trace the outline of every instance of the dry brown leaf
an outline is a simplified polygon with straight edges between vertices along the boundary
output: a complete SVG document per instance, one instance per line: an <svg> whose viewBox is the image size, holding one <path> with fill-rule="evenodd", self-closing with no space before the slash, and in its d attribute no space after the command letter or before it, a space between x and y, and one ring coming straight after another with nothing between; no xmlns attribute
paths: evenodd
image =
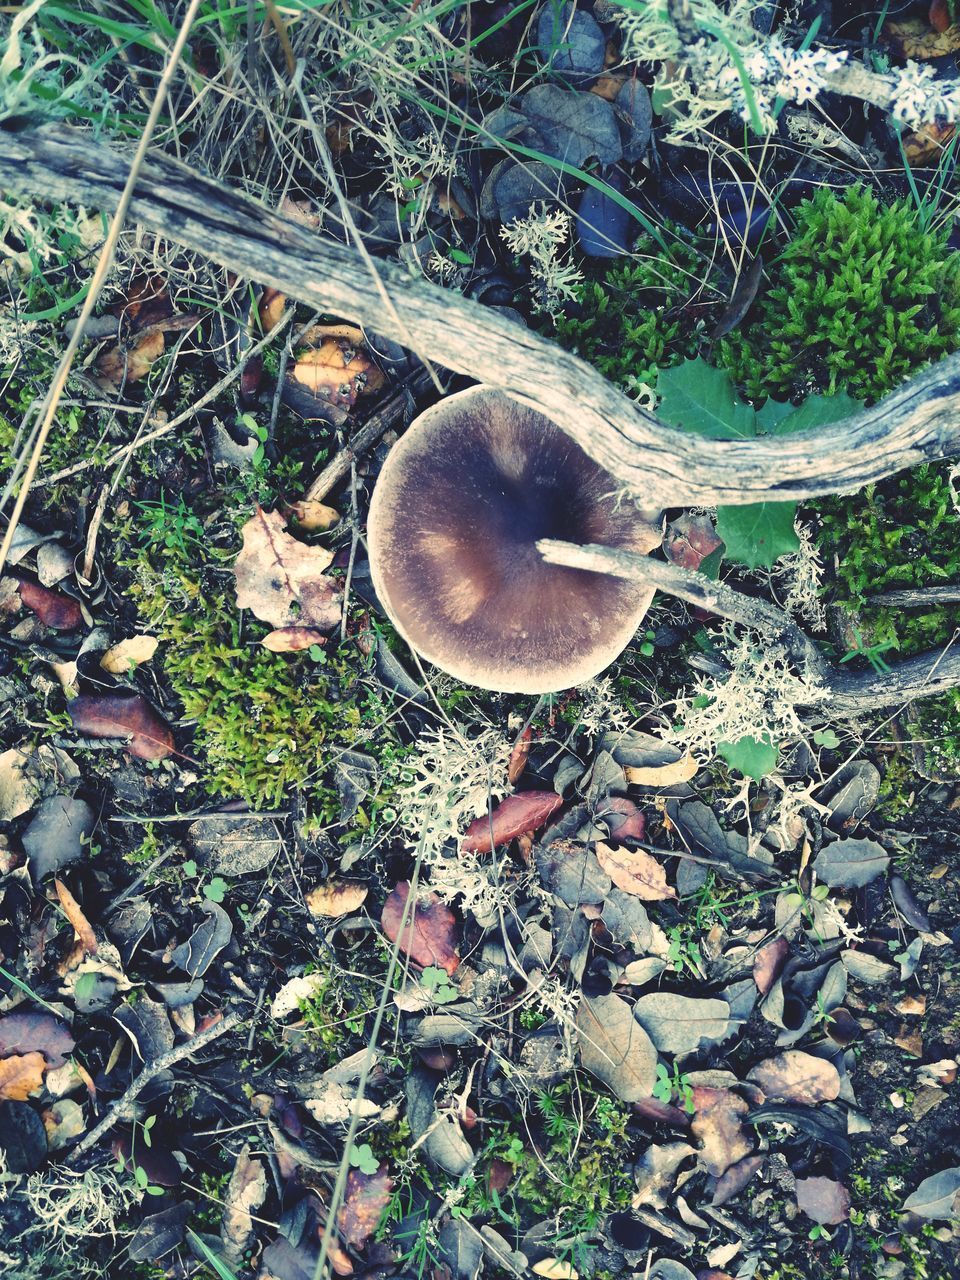
<svg viewBox="0 0 960 1280"><path fill-rule="evenodd" d="M545 1258L533 1265L531 1269L537 1275L542 1277L546 1280L579 1280L579 1273L570 1262L555 1258Z"/></svg>
<svg viewBox="0 0 960 1280"><path fill-rule="evenodd" d="M281 513L264 511L260 506L242 529L243 545L234 566L238 607L251 610L256 616L277 629L295 626L306 626L328 631L339 622L342 602L339 588L324 572L332 562L332 553L323 548L308 546L285 532L285 521Z"/></svg>
<svg viewBox="0 0 960 1280"><path fill-rule="evenodd" d="M273 630L268 633L261 641L262 646L271 652L278 653L302 651L316 645L321 646L326 644L327 637L317 630L312 628L292 626Z"/></svg>
<svg viewBox="0 0 960 1280"><path fill-rule="evenodd" d="M83 953L88 954L94 954L97 950L97 942L92 928L75 898L60 879L55 879L54 884L60 904L68 920L73 927Z"/></svg>
<svg viewBox="0 0 960 1280"><path fill-rule="evenodd" d="M783 968L789 953L789 943L784 937L777 937L758 950L754 959L753 972L754 981L761 995L766 996L774 985Z"/></svg>
<svg viewBox="0 0 960 1280"><path fill-rule="evenodd" d="M172 729L142 695L92 694L76 697L67 706L74 727L82 733L95 738L126 738L125 748L135 757L147 760L160 760L172 753L175 749Z"/></svg>
<svg viewBox="0 0 960 1280"><path fill-rule="evenodd" d="M840 1089L840 1076L832 1063L800 1050L789 1049L756 1065L748 1074L747 1078L758 1086L768 1099L803 1105L809 1105L837 1099Z"/></svg>
<svg viewBox="0 0 960 1280"><path fill-rule="evenodd" d="M849 1190L841 1183L825 1177L811 1177L795 1181L795 1190L798 1206L803 1213L817 1223L824 1225L834 1225L845 1221L849 1215L851 1199Z"/></svg>
<svg viewBox="0 0 960 1280"><path fill-rule="evenodd" d="M29 1095L42 1087L45 1064L44 1054L38 1052L31 1052L21 1055L16 1055L0 1060L0 1100L26 1101Z"/></svg>
<svg viewBox="0 0 960 1280"><path fill-rule="evenodd" d="M658 901L676 897L676 890L667 883L665 869L646 851L621 848L615 849L602 842L597 842L595 849L598 863L617 887L646 901Z"/></svg>
<svg viewBox="0 0 960 1280"><path fill-rule="evenodd" d="M318 501L309 499L304 499L289 503L286 509L288 513L305 532L320 532L328 530L338 524L341 518L339 513L336 509Z"/></svg>
<svg viewBox="0 0 960 1280"><path fill-rule="evenodd" d="M507 773L508 781L511 786L515 786L526 766L532 741L532 726L528 725L517 738L512 749L508 764Z"/></svg>
<svg viewBox="0 0 960 1280"><path fill-rule="evenodd" d="M238 1154L227 1188L220 1233L224 1248L224 1258L230 1268L238 1266L253 1237L254 1229L251 1214L260 1209L266 1197L267 1181L264 1165L258 1160L251 1158L248 1147L244 1146Z"/></svg>
<svg viewBox="0 0 960 1280"><path fill-rule="evenodd" d="M693 1088L693 1103L695 1110L690 1129L701 1142L700 1158L707 1172L719 1179L727 1169L751 1154L753 1145L741 1122L749 1112L749 1105L731 1090L699 1086Z"/></svg>
<svg viewBox="0 0 960 1280"><path fill-rule="evenodd" d="M901 136L908 165L914 168L938 162L942 157L947 146L956 133L956 124L940 125L934 122L921 125L916 131L906 132Z"/></svg>
<svg viewBox="0 0 960 1280"><path fill-rule="evenodd" d="M136 383L146 377L153 365L164 354L165 342L163 327L156 326L145 330L129 348L117 345L102 353L96 361L96 373L94 379L99 386L106 389L117 389L126 384Z"/></svg>
<svg viewBox="0 0 960 1280"><path fill-rule="evenodd" d="M382 1212L389 1202L393 1185L386 1162L373 1174L366 1174L357 1169L352 1169L348 1175L344 1200L337 1217L337 1226L345 1243L359 1249L363 1247L377 1228Z"/></svg>
<svg viewBox="0 0 960 1280"><path fill-rule="evenodd" d="M274 288L266 287L261 295L257 309L262 335L269 334L282 318L287 302L286 296Z"/></svg>
<svg viewBox="0 0 960 1280"><path fill-rule="evenodd" d="M71 597L32 581L19 574L13 574L18 582L18 594L22 604L36 614L44 625L52 630L63 631L75 630L82 624L83 616L79 603Z"/></svg>
<svg viewBox="0 0 960 1280"><path fill-rule="evenodd" d="M360 395L369 394L383 387L386 381L385 376L362 346L362 335L358 329L345 336L330 336L318 334L320 345L301 351L290 371L290 376L311 394L327 403L343 409L350 409Z"/></svg>
<svg viewBox="0 0 960 1280"><path fill-rule="evenodd" d="M616 994L582 999L576 1018L581 1064L610 1088L624 1102L636 1102L651 1096L656 1077L657 1053L647 1033L635 1018L629 1004Z"/></svg>
<svg viewBox="0 0 960 1280"><path fill-rule="evenodd" d="M111 674L124 675L128 674L132 666L137 666L150 661L154 655L158 646L158 640L154 637L143 634L138 634L120 641L105 652L100 661L100 667Z"/></svg>
<svg viewBox="0 0 960 1280"><path fill-rule="evenodd" d="M941 30L934 29L923 19L918 16L884 24L884 34L892 40L907 58L921 60L935 59L960 51L960 26L952 24Z"/></svg>
<svg viewBox="0 0 960 1280"><path fill-rule="evenodd" d="M438 965L452 975L460 964L456 950L458 935L456 919L452 911L435 894L430 893L425 901L419 900L412 904L407 912L401 936L401 925L410 891L410 882L400 881L387 898L380 922L388 939L393 943L400 937L399 948L420 966Z"/></svg>
<svg viewBox="0 0 960 1280"><path fill-rule="evenodd" d="M625 766L624 770L628 784L632 785L658 787L674 786L692 779L697 773L699 766L689 751L679 761L657 766Z"/></svg>
<svg viewBox="0 0 960 1280"><path fill-rule="evenodd" d="M476 819L470 823L461 841L461 851L466 852L491 852L493 847L498 847L508 843L517 836L539 830L563 802L563 798L553 791L527 791L508 796L493 808L492 813Z"/></svg>
<svg viewBox="0 0 960 1280"><path fill-rule="evenodd" d="M74 1048L74 1040L66 1024L49 1012L21 1009L0 1018L0 1056L37 1051L42 1053L51 1069L59 1069L66 1065L68 1056Z"/></svg>
<svg viewBox="0 0 960 1280"><path fill-rule="evenodd" d="M365 900L369 891L366 885L355 882L330 880L309 891L305 896L306 905L313 916L336 918L358 910Z"/></svg>

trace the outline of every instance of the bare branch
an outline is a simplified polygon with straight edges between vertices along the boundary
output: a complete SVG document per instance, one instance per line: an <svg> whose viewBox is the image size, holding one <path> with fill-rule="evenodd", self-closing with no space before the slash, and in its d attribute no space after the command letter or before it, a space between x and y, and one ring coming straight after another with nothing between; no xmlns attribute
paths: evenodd
<svg viewBox="0 0 960 1280"><path fill-rule="evenodd" d="M766 500L804 500L823 494L850 491L914 465L960 453L960 356L948 356L878 404L838 423L783 438L717 441L670 429L629 400L586 363L488 308L411 276L405 266L379 263L380 286L388 290L404 333L384 307L382 296L355 251L325 239L168 157L154 154L141 172L129 214L141 224L237 272L320 309L353 319L396 340L412 339L446 367L506 391L545 413L653 510L670 505L751 503ZM0 133L0 187L106 208L116 206L128 168L127 159L78 130L53 125L40 130Z"/></svg>

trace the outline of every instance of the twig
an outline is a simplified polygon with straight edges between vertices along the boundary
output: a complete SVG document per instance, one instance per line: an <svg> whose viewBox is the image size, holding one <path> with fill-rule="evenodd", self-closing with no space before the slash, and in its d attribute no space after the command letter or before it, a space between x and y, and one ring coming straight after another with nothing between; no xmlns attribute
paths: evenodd
<svg viewBox="0 0 960 1280"><path fill-rule="evenodd" d="M551 539L543 539L536 544L547 562L648 583L668 594L747 627L775 636L780 639L794 660L807 674L824 680L830 677L832 670L823 654L788 615L771 603L746 595L696 572L631 552L592 545L582 546Z"/></svg>
<svg viewBox="0 0 960 1280"><path fill-rule="evenodd" d="M940 585L923 588L896 590L866 597L867 603L878 606L894 608L913 608L934 607L944 604L960 603L960 586L948 585Z"/></svg>
<svg viewBox="0 0 960 1280"><path fill-rule="evenodd" d="M431 381L423 371L415 375L410 384L397 392L375 413L364 424L349 443L337 453L311 484L305 495L306 500L322 501L333 488L350 473L351 466L376 444L385 432L402 419L409 408L411 401L424 391Z"/></svg>
<svg viewBox="0 0 960 1280"><path fill-rule="evenodd" d="M196 1035L184 1044L175 1047L145 1066L98 1124L80 1141L67 1158L66 1164L74 1164L86 1152L95 1147L102 1137L116 1125L132 1115L134 1102L145 1087L160 1074L170 1069L184 1059L205 1048L215 1040L238 1025L241 1020L240 1015L231 1013L224 1016L219 1022Z"/></svg>

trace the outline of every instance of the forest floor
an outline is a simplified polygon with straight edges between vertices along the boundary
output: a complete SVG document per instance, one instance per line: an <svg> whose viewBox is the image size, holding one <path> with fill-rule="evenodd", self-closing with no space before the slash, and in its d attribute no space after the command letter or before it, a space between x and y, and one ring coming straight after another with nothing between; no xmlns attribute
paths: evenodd
<svg viewBox="0 0 960 1280"><path fill-rule="evenodd" d="M582 687L540 697L485 692L421 663L394 631L372 588L365 539L370 497L389 449L417 413L467 383L375 334L307 308L128 223L69 379L0 579L0 1258L8 1280L365 1277L701 1280L947 1280L960 1270L960 692L838 718L777 642L662 594L611 668ZM960 196L953 125L896 126L881 108L821 88L815 108L751 90L737 113L682 63L667 16L641 4L360 0L240 6L202 2L152 144L328 237L365 247L559 342L671 425L715 435L783 433L842 418L960 346ZM839 671L882 675L916 653L949 651L960 633L960 477L950 463L934 463L813 504L664 511L662 557L784 608ZM54 118L118 149L136 140L188 6L163 0L53 0L4 17L3 131ZM0 440L12 495L107 230L108 215L0 192ZM960 35L949 4L732 3L716 10L726 46L839 49L883 73L908 61L956 77ZM323 608L307 616L302 582L322 586Z"/></svg>

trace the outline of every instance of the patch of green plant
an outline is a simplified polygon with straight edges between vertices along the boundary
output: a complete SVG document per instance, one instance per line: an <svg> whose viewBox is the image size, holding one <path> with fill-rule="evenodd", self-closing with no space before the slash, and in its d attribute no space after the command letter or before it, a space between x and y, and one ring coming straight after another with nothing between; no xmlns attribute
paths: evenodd
<svg viewBox="0 0 960 1280"><path fill-rule="evenodd" d="M825 187L799 206L795 230L779 257L769 266L769 284L754 307L754 321L720 340L716 356L752 400L770 396L798 398L817 390L831 394L844 389L857 399L874 402L926 364L960 347L960 255L947 248L947 230L924 230L919 223L916 208L906 199L884 206L866 186L850 186L841 198Z"/></svg>
<svg viewBox="0 0 960 1280"><path fill-rule="evenodd" d="M650 236L642 236L635 246L634 257L594 272L576 291L578 296L568 315L554 317L551 335L564 347L583 358L629 393L655 385L658 371L695 352L698 341L696 314L685 306L703 275L702 256L678 237L673 246L674 260L666 259Z"/></svg>

